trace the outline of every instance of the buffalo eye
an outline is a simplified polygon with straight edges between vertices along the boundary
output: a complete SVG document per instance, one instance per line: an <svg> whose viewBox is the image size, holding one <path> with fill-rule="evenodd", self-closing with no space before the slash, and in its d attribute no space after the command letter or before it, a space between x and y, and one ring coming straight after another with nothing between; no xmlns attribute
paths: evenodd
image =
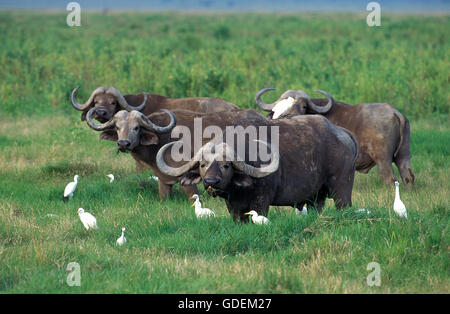
<svg viewBox="0 0 450 314"><path fill-rule="evenodd" d="M136 133L139 129L140 128L136 126L135 128L134 126L134 131L136 131Z"/></svg>
<svg viewBox="0 0 450 314"><path fill-rule="evenodd" d="M202 168L203 168L207 165L204 163L199 166Z"/></svg>
<svg viewBox="0 0 450 314"><path fill-rule="evenodd" d="M227 169L230 167L228 166L230 165L226 164L222 166L224 167L223 168Z"/></svg>

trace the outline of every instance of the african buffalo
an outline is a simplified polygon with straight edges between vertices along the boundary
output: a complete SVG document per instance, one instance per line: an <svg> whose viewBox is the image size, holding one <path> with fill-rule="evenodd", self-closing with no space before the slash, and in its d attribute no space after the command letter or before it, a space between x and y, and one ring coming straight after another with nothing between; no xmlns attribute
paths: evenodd
<svg viewBox="0 0 450 314"><path fill-rule="evenodd" d="M396 164L405 185L409 187L413 184L415 179L410 162L410 128L408 119L392 106L386 103L373 103L350 105L340 102L336 102L331 95L323 91L317 91L327 96L329 99L311 99L303 90L289 90L283 93L277 101L271 104L264 104L261 100L261 95L272 88L267 88L259 91L255 97L256 104L265 111L272 112L268 115L269 120L273 114L272 109L279 103L290 97L294 99L292 103L280 117L310 114L321 114L334 124L350 130L355 136L359 144L359 154L356 165L356 170L367 174L371 168L377 165L383 182L391 186L396 179L392 168L392 161Z"/></svg>
<svg viewBox="0 0 450 314"><path fill-rule="evenodd" d="M248 118L265 120L264 116L254 110L233 110L220 113L201 113L184 110L176 110L170 111L166 109L161 109L165 112L157 112L146 116L142 113L138 111L133 111L129 112L125 110L120 111L110 120L102 124L98 124L92 120L93 110L89 111L86 117L87 124L95 130L102 131L100 138L106 140L116 141L118 149L123 152L130 151L133 158L151 168L158 177L159 196L161 200L171 193L172 186L178 182L178 178L166 175L159 170L156 165L156 155L159 149L165 144L172 141L178 140L178 138L172 138L170 132L176 125L180 127L184 126L189 129L190 134L195 134L198 130L194 130L195 125L194 118L201 118L201 131L210 126L216 126L221 130L238 120ZM184 185L183 188L188 197L198 193L196 185ZM205 139L201 138L200 146L206 142L211 140L211 138ZM191 145L195 150L194 136L191 136ZM174 162L174 165L182 165L185 161ZM193 156L194 150L191 151L189 157Z"/></svg>
<svg viewBox="0 0 450 314"><path fill-rule="evenodd" d="M71 98L71 102L74 108L83 112L81 118L84 122L87 113L91 108L96 107L92 117L103 123L109 120L119 111L123 109L128 111L135 110L141 111L144 115L148 115L154 112L157 112L162 109L174 110L175 109L183 109L198 112L208 113L239 109L239 107L231 103L220 98L203 97L171 98L155 94L144 93L135 95L131 94L123 96L120 91L113 87L100 87L94 90L86 103L82 104L78 104L75 97L80 85L72 91Z"/></svg>
<svg viewBox="0 0 450 314"><path fill-rule="evenodd" d="M224 198L230 213L235 221L247 221L248 216L244 214L254 209L257 213L266 215L270 205L302 207L305 203L314 206L320 211L324 205L326 197L333 197L337 209L352 205L351 198L355 168L355 162L358 155L358 144L350 131L334 125L320 115L313 116L298 116L291 119L267 120L244 119L236 123L235 127L241 126L245 131L250 127L266 127L267 133L266 138L271 138L266 143L271 150L272 158L268 165L262 166L262 160L250 161L247 149L244 156L238 157L236 145L232 145L227 141L218 144L208 143L199 150L190 162L178 168L170 166L166 161L168 155L166 151L174 142L164 145L158 153L156 160L160 171L174 177L179 177L181 184L189 184L201 180L211 195ZM278 145L272 145L272 133L278 131ZM258 131L258 141L261 141L262 131ZM245 139L247 146L252 140Z"/></svg>
<svg viewBox="0 0 450 314"><path fill-rule="evenodd" d="M76 94L80 86L72 90L71 99L72 106L77 110L82 111L81 120L85 121L86 113L94 107L92 117L103 123L108 121L119 111L123 109L128 111L135 110L141 111L145 116L164 108L169 110L178 109L183 109L198 112L208 113L239 109L237 106L220 98L201 97L179 98L171 98L154 94L143 93L135 95L131 94L123 96L120 91L113 87L100 87L94 90L85 104L78 104L76 98ZM145 165L136 162L137 173L139 173Z"/></svg>

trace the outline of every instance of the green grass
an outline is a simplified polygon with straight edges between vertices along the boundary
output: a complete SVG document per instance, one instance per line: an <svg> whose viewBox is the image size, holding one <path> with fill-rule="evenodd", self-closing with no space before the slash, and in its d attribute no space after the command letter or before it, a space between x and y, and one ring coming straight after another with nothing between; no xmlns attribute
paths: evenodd
<svg viewBox="0 0 450 314"><path fill-rule="evenodd" d="M0 293L154 292L159 293L282 293L341 292L386 293L425 292L448 293L450 289L449 240L450 150L449 103L448 16L383 16L382 28L367 28L364 16L352 14L319 15L245 14L151 14L125 13L105 15L90 13L82 16L82 28L66 27L64 14L0 12L0 30L2 34L0 95ZM383 186L375 168L368 175L356 174L353 197L354 208L340 212L329 199L321 215L310 209L308 216L297 217L290 208L272 207L268 215L273 225L266 227L233 223L222 200L211 198L202 190L202 203L215 210L218 218L199 222L182 192L177 186L172 199L159 202L156 182L149 179L150 172L137 175L130 154L117 154L113 143L98 140L98 134L79 121L79 114L69 104L70 91L81 82L80 101L84 101L98 85L115 86L124 93L138 93L140 89L171 96L211 96L222 97L243 107L253 107L254 93L262 87L275 86L278 92L265 96L267 103L287 88L302 88L309 92L317 88L328 90L336 99L351 103L382 101L391 103L410 118L412 165L416 175L415 189L400 193L411 217L407 220L398 219L392 211L393 190ZM80 206L97 217L100 230L93 232L85 231L75 212ZM381 265L381 287L370 287L366 285L367 264L374 261ZM72 261L81 265L81 287L70 287L66 284L67 266ZM63 188L75 175L81 176L73 201L62 203ZM127 246L115 246L121 227L126 227ZM372 215L355 214L352 209L369 208ZM110 185L106 173L115 173L116 181Z"/></svg>

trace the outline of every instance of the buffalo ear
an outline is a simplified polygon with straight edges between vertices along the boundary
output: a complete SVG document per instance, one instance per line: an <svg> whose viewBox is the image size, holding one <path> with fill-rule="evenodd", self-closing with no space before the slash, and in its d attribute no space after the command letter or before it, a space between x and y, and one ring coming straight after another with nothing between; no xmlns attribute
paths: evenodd
<svg viewBox="0 0 450 314"><path fill-rule="evenodd" d="M183 186L190 185L194 185L198 184L201 180L202 179L199 172L198 168L191 170L181 176L180 184Z"/></svg>
<svg viewBox="0 0 450 314"><path fill-rule="evenodd" d="M99 137L104 140L117 141L118 139L117 132L114 130L106 130L102 132Z"/></svg>
<svg viewBox="0 0 450 314"><path fill-rule="evenodd" d="M252 186L253 184L253 179L248 175L242 172L235 171L232 180L234 185L235 185L242 188L248 188Z"/></svg>
<svg viewBox="0 0 450 314"><path fill-rule="evenodd" d="M81 115L81 121L85 121L86 119L87 111L83 111Z"/></svg>
<svg viewBox="0 0 450 314"><path fill-rule="evenodd" d="M146 146L151 145L155 145L159 143L159 139L158 137L155 133L149 132L142 132L140 142L141 145L145 145Z"/></svg>

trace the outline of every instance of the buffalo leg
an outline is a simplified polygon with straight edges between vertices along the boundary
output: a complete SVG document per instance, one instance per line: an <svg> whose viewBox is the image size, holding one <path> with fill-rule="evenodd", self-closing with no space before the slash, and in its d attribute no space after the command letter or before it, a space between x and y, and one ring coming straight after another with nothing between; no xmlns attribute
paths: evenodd
<svg viewBox="0 0 450 314"><path fill-rule="evenodd" d="M247 208L242 209L238 210L233 208L232 204L227 200L225 200L229 214L231 215L234 222L242 222L246 223L249 222L249 216L244 214L249 211Z"/></svg>
<svg viewBox="0 0 450 314"><path fill-rule="evenodd" d="M326 200L327 194L327 190L324 186L315 197L314 199L309 199L303 203L299 203L296 205L300 207L297 208L302 208L305 204L308 206L313 208L319 213L321 212L324 206Z"/></svg>
<svg viewBox="0 0 450 314"><path fill-rule="evenodd" d="M410 127L409 122L405 117L405 122L403 132L403 138L397 153L394 157L394 161L400 173L403 182L408 189L414 182L415 177L411 167L410 158Z"/></svg>
<svg viewBox="0 0 450 314"><path fill-rule="evenodd" d="M350 196L346 195L342 196L338 196L337 193L333 198L335 205L337 209L344 209L344 208L352 206L351 195Z"/></svg>
<svg viewBox="0 0 450 314"><path fill-rule="evenodd" d="M198 190L196 185L187 185L185 186L181 186L182 189L186 195L189 199L195 194L198 194Z"/></svg>
<svg viewBox="0 0 450 314"><path fill-rule="evenodd" d="M354 179L354 171L343 171L345 172L336 179L337 180L332 180L332 183L330 187L330 193L334 201L335 205L337 209L343 209L347 207L352 206L352 194Z"/></svg>
<svg viewBox="0 0 450 314"><path fill-rule="evenodd" d="M408 187L408 188L414 183L415 177L412 171L410 162L409 158L405 159L395 158L395 160L394 161L399 170L402 180L406 187Z"/></svg>
<svg viewBox="0 0 450 314"><path fill-rule="evenodd" d="M392 165L392 161L388 161L384 159L380 161L376 161L378 168L379 173L385 185L389 186L393 184L396 179L394 175Z"/></svg>
<svg viewBox="0 0 450 314"><path fill-rule="evenodd" d="M346 191L344 192L338 191L340 192L335 193L333 197L334 202L337 209L344 209L344 208L352 206L351 194L351 190L350 192Z"/></svg>
<svg viewBox="0 0 450 314"><path fill-rule="evenodd" d="M320 213L325 205L325 201L326 201L328 193L327 194L328 190L326 187L322 187L317 195L315 199L307 203L313 207Z"/></svg>
<svg viewBox="0 0 450 314"><path fill-rule="evenodd" d="M408 189L414 182L415 177L411 167L410 159L409 136L409 127L408 129L407 136L405 135L402 143L397 154L394 158L394 161L400 173L403 182Z"/></svg>
<svg viewBox="0 0 450 314"><path fill-rule="evenodd" d="M142 163L138 160L136 160L136 172L139 174L143 172L147 167L144 163Z"/></svg>
<svg viewBox="0 0 450 314"><path fill-rule="evenodd" d="M322 213L321 212L325 204L326 199L326 195L319 193L318 197L317 198L312 204L312 206L316 209L318 213Z"/></svg>
<svg viewBox="0 0 450 314"><path fill-rule="evenodd" d="M164 183L160 180L158 180L158 186L159 196L160 200L164 200L168 197L166 196L170 196L172 191L172 185L169 185Z"/></svg>
<svg viewBox="0 0 450 314"><path fill-rule="evenodd" d="M259 214L266 216L267 216L269 209L270 202L266 194L261 193L261 194L257 196L254 200L251 201L249 207L249 211L253 210Z"/></svg>

